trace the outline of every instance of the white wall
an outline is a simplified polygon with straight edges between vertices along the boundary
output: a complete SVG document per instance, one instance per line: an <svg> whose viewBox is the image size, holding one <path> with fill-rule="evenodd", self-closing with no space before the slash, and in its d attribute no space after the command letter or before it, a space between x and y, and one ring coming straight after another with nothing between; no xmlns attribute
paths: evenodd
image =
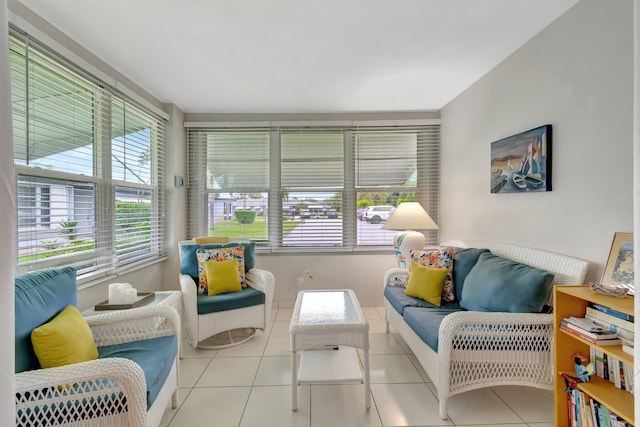
<svg viewBox="0 0 640 427"><path fill-rule="evenodd" d="M335 289L348 288L353 289L362 305L367 306L381 305L383 296L383 275L388 268L397 267L393 251L389 250L388 254L329 255L322 254L292 255L269 255L259 254L256 258L256 267L268 270L274 274L276 281L274 300L278 302L280 307L287 308L291 307L298 291L304 289ZM296 278L302 275L304 270L309 270L317 282L306 280L300 287L296 283Z"/></svg>
<svg viewBox="0 0 640 427"><path fill-rule="evenodd" d="M3 343L11 343L11 345L2 345L3 349L0 353L0 425L7 426L15 424L15 398L14 390L15 386L14 375L15 368L14 337L14 281L15 255L15 180L13 162L13 149L10 83L9 78L7 8L7 0L0 0L0 178L0 225L0 239L3 243L0 252L0 285L0 311L3 315L0 324L0 338Z"/></svg>
<svg viewBox="0 0 640 427"><path fill-rule="evenodd" d="M186 136L184 125L184 114L175 104L165 105L165 110L171 117L167 127L166 138L166 151L167 155L166 166L167 199L168 205L168 240L171 244L168 249L169 261L164 266L164 279L161 289L168 290L179 290L180 288L177 278L179 271L179 254L176 242L186 239ZM175 175L182 176L185 182L184 187L175 187Z"/></svg>
<svg viewBox="0 0 640 427"><path fill-rule="evenodd" d="M442 109L442 186L440 222L442 240L457 239L489 239L545 249L577 257L592 262L588 280L599 280L615 231L633 232L633 166L632 162L633 44L632 0L610 2L583 0ZM553 124L553 191L544 193L508 194L491 194L489 190L490 176L490 142L544 124Z"/></svg>

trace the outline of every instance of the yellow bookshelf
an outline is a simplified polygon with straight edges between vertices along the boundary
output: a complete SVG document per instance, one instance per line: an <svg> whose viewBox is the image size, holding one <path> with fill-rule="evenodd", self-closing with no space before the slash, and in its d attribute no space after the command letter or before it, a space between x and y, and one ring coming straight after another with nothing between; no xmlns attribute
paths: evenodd
<svg viewBox="0 0 640 427"><path fill-rule="evenodd" d="M569 426L568 419L567 397L565 391L565 382L561 376L562 372L575 377L574 363L571 357L575 352L579 352L588 357L590 353L590 347L594 347L615 358L633 366L633 356L623 351L620 345L612 346L597 346L577 336L560 329L559 325L563 318L572 316L584 317L588 303L596 303L633 316L634 310L634 298L630 296L619 298L597 294L587 286L555 286L554 291L554 365L556 370L555 393L555 425L560 427ZM627 391L616 388L612 382L599 378L594 375L589 382L577 384L579 389L608 408L629 423L634 424L634 402L633 395Z"/></svg>

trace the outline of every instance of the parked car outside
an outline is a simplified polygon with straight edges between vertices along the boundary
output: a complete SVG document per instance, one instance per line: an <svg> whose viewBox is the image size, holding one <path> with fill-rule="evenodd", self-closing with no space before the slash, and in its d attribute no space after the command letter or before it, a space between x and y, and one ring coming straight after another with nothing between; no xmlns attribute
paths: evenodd
<svg viewBox="0 0 640 427"><path fill-rule="evenodd" d="M365 220L363 216L367 208L358 208L357 211L357 219L363 221Z"/></svg>
<svg viewBox="0 0 640 427"><path fill-rule="evenodd" d="M373 224L377 224L388 219L395 209L395 207L388 205L380 205L378 206L371 206L367 208L363 215L363 217L367 222L371 222Z"/></svg>
<svg viewBox="0 0 640 427"><path fill-rule="evenodd" d="M338 218L338 214L337 210L331 209L333 210L329 210L327 214L327 218L332 219L336 219Z"/></svg>

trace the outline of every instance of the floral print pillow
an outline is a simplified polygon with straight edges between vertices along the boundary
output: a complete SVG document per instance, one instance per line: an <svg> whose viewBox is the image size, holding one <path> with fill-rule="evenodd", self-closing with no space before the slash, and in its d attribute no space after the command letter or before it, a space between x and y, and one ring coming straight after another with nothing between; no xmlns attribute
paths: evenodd
<svg viewBox="0 0 640 427"><path fill-rule="evenodd" d="M442 301L447 302L454 301L455 297L454 290L454 285L452 273L453 267L453 248L449 247L444 248L421 250L415 250L411 251L411 260L416 262L424 266L432 268L442 268L450 270L445 279L442 294Z"/></svg>
<svg viewBox="0 0 640 427"><path fill-rule="evenodd" d="M247 285L245 279L244 254L244 246L235 246L233 247L229 247L209 249L205 249L201 248L196 250L196 255L198 263L198 294L203 295L208 295L208 285L205 267L205 262L210 260L223 261L236 258L238 261L238 271L240 283L244 289Z"/></svg>

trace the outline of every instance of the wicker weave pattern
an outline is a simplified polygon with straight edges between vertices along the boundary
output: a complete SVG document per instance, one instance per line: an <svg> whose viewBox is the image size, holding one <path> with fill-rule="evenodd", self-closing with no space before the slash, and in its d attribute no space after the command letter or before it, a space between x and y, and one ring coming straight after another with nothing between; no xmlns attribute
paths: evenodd
<svg viewBox="0 0 640 427"><path fill-rule="evenodd" d="M408 280L408 274L409 270L401 268L390 268L385 272L384 279L384 286L393 286L406 287Z"/></svg>
<svg viewBox="0 0 640 427"><path fill-rule="evenodd" d="M438 389L449 390L449 395L472 389L501 384L508 378L511 384L527 385L548 388L553 385L552 368L552 316L547 314L491 313L477 312L456 312L444 318L439 331L438 359L441 366L446 366L447 361L451 361L450 369L441 371L438 381Z"/></svg>
<svg viewBox="0 0 640 427"><path fill-rule="evenodd" d="M180 320L177 311L169 306L158 305L119 311L110 311L103 314L86 317L87 322L91 328L96 346L100 347L110 345L121 344L141 340L175 335L180 343Z"/></svg>
<svg viewBox="0 0 640 427"><path fill-rule="evenodd" d="M82 426L147 426L146 381L141 367L132 361L124 358L106 358L59 367L27 371L16 374L16 426L51 426L55 425ZM169 306L152 306L120 311L112 311L86 318L98 347L174 335L180 340L180 319L175 309Z"/></svg>
<svg viewBox="0 0 640 427"><path fill-rule="evenodd" d="M16 375L16 426L46 426L59 425L98 426L104 425L119 426L146 426L146 383L142 369L132 361L121 358L97 359L96 360L60 367L22 372ZM94 403L88 405L86 399Z"/></svg>
<svg viewBox="0 0 640 427"><path fill-rule="evenodd" d="M440 417L447 418L446 404L449 396L470 390L498 385L524 385L547 389L553 389L552 360L553 320L551 314L507 313L494 313L465 311L453 313L445 317L440 326L437 360L437 366L430 366L427 360L434 352L425 344L419 349L413 349L415 353L426 355L419 361L437 385ZM466 241L461 244L466 247L486 248L496 255L549 271L555 275L552 285L583 284L588 268L588 262L540 250L495 242L477 241ZM386 287L395 275L408 274L408 270L394 269L385 274L384 283ZM407 342L423 342L414 338ZM387 302L387 311L392 309Z"/></svg>
<svg viewBox="0 0 640 427"><path fill-rule="evenodd" d="M364 315L358 304L347 305L351 316L353 316L353 321L345 321L337 323L331 321L331 319L323 319L321 315L318 315L315 321L307 323L301 323L300 318L301 318L302 298L301 294L305 292L316 292L314 291L301 291L298 296L294 309L290 326L291 342L291 351L299 351L322 345L341 345L359 348L369 350L368 330L369 326ZM355 294L352 290L334 290L337 292L343 291L353 301L357 301Z"/></svg>

